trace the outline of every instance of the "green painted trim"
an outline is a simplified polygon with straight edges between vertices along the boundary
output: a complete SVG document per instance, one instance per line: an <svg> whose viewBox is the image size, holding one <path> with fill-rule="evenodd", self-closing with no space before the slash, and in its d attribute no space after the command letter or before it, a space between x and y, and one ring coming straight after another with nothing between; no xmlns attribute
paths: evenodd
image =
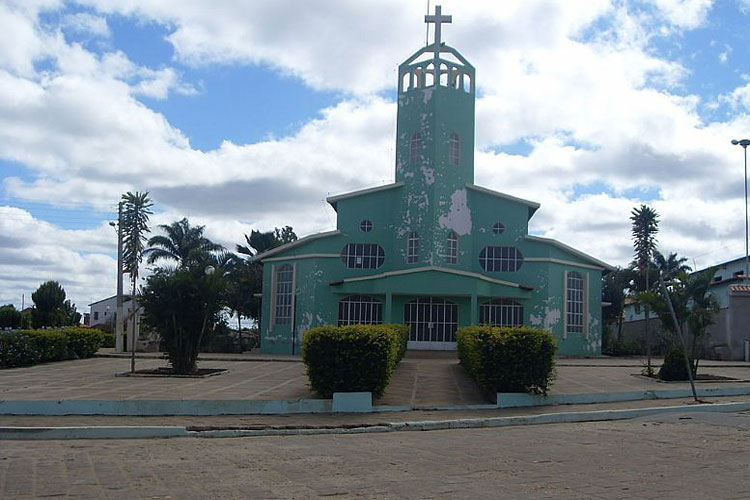
<svg viewBox="0 0 750 500"><path fill-rule="evenodd" d="M284 261L293 260L312 258L339 258L342 256L339 254L313 253L309 254L304 254L296 255L285 257L275 257L264 259L262 259L266 262Z"/></svg>
<svg viewBox="0 0 750 500"><path fill-rule="evenodd" d="M268 257L295 247L308 242L318 239L341 234L339 230L330 231L309 235L289 243L277 247L257 255L249 260L251 261L265 261Z"/></svg>
<svg viewBox="0 0 750 500"><path fill-rule="evenodd" d="M614 271L616 268L602 261L584 253L554 239L547 238L529 235L525 235L524 238L528 240L535 241L551 245L561 249L583 259L593 263L607 271Z"/></svg>
<svg viewBox="0 0 750 500"><path fill-rule="evenodd" d="M431 271L441 272L469 277L483 280L491 283L518 288L523 288L521 284L502 280L495 279L476 273L445 268L437 266L427 266L424 267L387 272L370 276L347 278L341 281L343 283L373 280L394 276Z"/></svg>
<svg viewBox="0 0 750 500"><path fill-rule="evenodd" d="M559 264L569 266L575 266L600 271L606 269L602 267L586 264L554 258L542 257L524 257L524 262L547 262Z"/></svg>
<svg viewBox="0 0 750 500"><path fill-rule="evenodd" d="M396 182L392 184L370 188L360 190L327 197L326 201L336 209L336 203L341 200L357 197L373 193L392 189L404 186L404 181Z"/></svg>

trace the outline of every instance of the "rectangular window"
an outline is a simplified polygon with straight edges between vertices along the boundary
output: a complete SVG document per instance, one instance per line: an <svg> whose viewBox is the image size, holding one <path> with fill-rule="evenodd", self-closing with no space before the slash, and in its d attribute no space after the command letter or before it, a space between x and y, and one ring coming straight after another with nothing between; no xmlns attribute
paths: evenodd
<svg viewBox="0 0 750 500"><path fill-rule="evenodd" d="M584 333L585 299L585 282L583 276L577 272L568 272L566 278L566 333Z"/></svg>
<svg viewBox="0 0 750 500"><path fill-rule="evenodd" d="M94 313L94 320L98 320L99 318L99 313L100 312L96 311Z"/></svg>
<svg viewBox="0 0 750 500"><path fill-rule="evenodd" d="M446 264L457 264L458 246L458 235L453 231L451 231L448 236L447 245Z"/></svg>
<svg viewBox="0 0 750 500"><path fill-rule="evenodd" d="M292 265L286 264L278 267L276 278L275 303L275 324L291 324L293 304L293 281L294 271Z"/></svg>
<svg viewBox="0 0 750 500"><path fill-rule="evenodd" d="M419 236L416 231L412 231L408 236L407 245L407 263L417 263L419 259Z"/></svg>

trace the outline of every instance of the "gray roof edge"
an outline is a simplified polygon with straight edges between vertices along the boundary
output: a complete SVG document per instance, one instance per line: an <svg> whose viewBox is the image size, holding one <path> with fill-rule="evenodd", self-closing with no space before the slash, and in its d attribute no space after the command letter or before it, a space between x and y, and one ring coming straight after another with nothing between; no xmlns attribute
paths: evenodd
<svg viewBox="0 0 750 500"><path fill-rule="evenodd" d="M471 183L467 183L467 187L480 192L496 197L504 199L509 201L516 202L526 205L534 209L538 209L541 205L539 203L517 197L476 185Z"/></svg>
<svg viewBox="0 0 750 500"><path fill-rule="evenodd" d="M256 255L249 260L251 261L262 261L271 256L295 247L302 244L318 239L336 235L341 233L338 229L314 234L303 237L291 242L271 249Z"/></svg>
<svg viewBox="0 0 750 500"><path fill-rule="evenodd" d="M525 235L525 239L550 244L568 252L584 260L586 260L608 271L612 271L616 270L615 266L606 263L598 259L565 244L557 240L531 235Z"/></svg>
<svg viewBox="0 0 750 500"><path fill-rule="evenodd" d="M326 200L329 204L333 204L341 200L351 198L381 191L383 191L403 186L405 182L401 181L385 185L373 187L332 196L327 197Z"/></svg>

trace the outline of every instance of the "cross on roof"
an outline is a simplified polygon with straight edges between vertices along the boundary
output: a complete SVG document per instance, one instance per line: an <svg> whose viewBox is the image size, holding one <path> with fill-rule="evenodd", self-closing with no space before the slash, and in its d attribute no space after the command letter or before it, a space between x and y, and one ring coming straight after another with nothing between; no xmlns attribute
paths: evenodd
<svg viewBox="0 0 750 500"><path fill-rule="evenodd" d="M443 16L441 13L441 6L436 4L435 9L435 15L425 15L425 23L435 23L435 39L434 46L435 58L439 58L441 39L441 23L452 23L452 16L448 15Z"/></svg>

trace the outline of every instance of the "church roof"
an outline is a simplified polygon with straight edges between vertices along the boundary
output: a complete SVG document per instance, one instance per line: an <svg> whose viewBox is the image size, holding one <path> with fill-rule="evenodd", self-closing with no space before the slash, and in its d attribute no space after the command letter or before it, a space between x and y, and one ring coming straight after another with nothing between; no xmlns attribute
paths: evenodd
<svg viewBox="0 0 750 500"><path fill-rule="evenodd" d="M326 200L337 211L337 202L344 199L352 198L378 192L392 189L404 186L404 182L398 182L394 183L360 190L342 194L327 197Z"/></svg>
<svg viewBox="0 0 750 500"><path fill-rule="evenodd" d="M467 184L467 187L478 192L484 193L494 197L525 205L529 207L529 219L532 217L536 210L540 207L539 203L527 200L496 191L473 184Z"/></svg>
<svg viewBox="0 0 750 500"><path fill-rule="evenodd" d="M608 271L613 271L617 269L615 267L580 251L563 243L553 239L530 235L526 235L525 239L533 241L536 241L554 246L576 256Z"/></svg>
<svg viewBox="0 0 750 500"><path fill-rule="evenodd" d="M271 256L317 239L323 238L340 234L340 230L334 230L330 231L317 233L303 237L291 242L271 249L256 255L249 260L251 261L261 261Z"/></svg>

